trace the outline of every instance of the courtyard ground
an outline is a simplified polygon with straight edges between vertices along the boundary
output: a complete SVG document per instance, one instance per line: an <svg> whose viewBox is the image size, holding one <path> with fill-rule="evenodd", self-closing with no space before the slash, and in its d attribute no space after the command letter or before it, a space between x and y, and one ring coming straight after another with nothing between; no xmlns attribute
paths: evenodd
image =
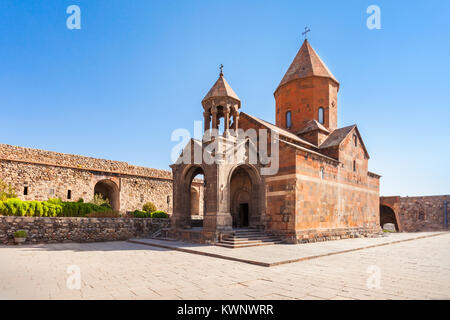
<svg viewBox="0 0 450 320"><path fill-rule="evenodd" d="M270 267L208 256L128 242L117 242L74 244L56 244L25 246L0 246L0 299L271 299L450 299L450 233L393 234L385 238L343 240L312 244L271 246L242 249L212 248L201 247L194 250L226 250L218 253L254 261L287 261L284 257L294 256L299 261L274 265ZM80 288L76 288L79 270Z"/></svg>

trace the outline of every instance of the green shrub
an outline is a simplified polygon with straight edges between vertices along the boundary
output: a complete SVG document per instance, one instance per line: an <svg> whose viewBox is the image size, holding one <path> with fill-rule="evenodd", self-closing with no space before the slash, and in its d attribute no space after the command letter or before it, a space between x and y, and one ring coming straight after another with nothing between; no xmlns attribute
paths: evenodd
<svg viewBox="0 0 450 320"><path fill-rule="evenodd" d="M47 201L23 201L16 198L12 198L5 201L0 201L0 214L10 216L22 216L45 217L84 217L92 212L103 213L112 212L113 210L109 207L105 205L101 206L89 203L73 202L63 202L59 199L50 199Z"/></svg>
<svg viewBox="0 0 450 320"><path fill-rule="evenodd" d="M132 217L137 218L151 218L151 213L145 211L135 210L135 211L131 213Z"/></svg>
<svg viewBox="0 0 450 320"><path fill-rule="evenodd" d="M77 202L80 203L84 203L84 199L83 198L79 198Z"/></svg>
<svg viewBox="0 0 450 320"><path fill-rule="evenodd" d="M58 198L51 198L47 200L47 202L55 205L62 205L62 200Z"/></svg>
<svg viewBox="0 0 450 320"><path fill-rule="evenodd" d="M152 212L151 216L152 218L165 219L169 218L169 217L167 213L163 211L155 211L153 212Z"/></svg>
<svg viewBox="0 0 450 320"><path fill-rule="evenodd" d="M15 215L20 215L21 211L20 209L22 205L22 200L14 198L10 198L12 199L7 199L4 203L6 209L5 210L6 215L17 216Z"/></svg>
<svg viewBox="0 0 450 320"><path fill-rule="evenodd" d="M112 210L109 206L101 205L96 205L91 203L73 202L64 202L63 205L62 216L67 217L84 217L92 213L103 213L112 212Z"/></svg>
<svg viewBox="0 0 450 320"><path fill-rule="evenodd" d="M104 203L100 205L100 206L110 209L112 209L111 205L108 203Z"/></svg>
<svg viewBox="0 0 450 320"><path fill-rule="evenodd" d="M15 238L26 238L27 236L27 235L26 231L22 230L19 230L15 232L14 235Z"/></svg>
<svg viewBox="0 0 450 320"><path fill-rule="evenodd" d="M156 206L151 202L148 202L143 205L143 211L150 213L151 213L157 210Z"/></svg>
<svg viewBox="0 0 450 320"><path fill-rule="evenodd" d="M63 211L63 203L58 199L49 199L48 201L44 201L42 202L43 208L43 216L46 217L54 217L61 216Z"/></svg>
<svg viewBox="0 0 450 320"><path fill-rule="evenodd" d="M0 215L6 215L6 207L3 202L3 201L0 200Z"/></svg>

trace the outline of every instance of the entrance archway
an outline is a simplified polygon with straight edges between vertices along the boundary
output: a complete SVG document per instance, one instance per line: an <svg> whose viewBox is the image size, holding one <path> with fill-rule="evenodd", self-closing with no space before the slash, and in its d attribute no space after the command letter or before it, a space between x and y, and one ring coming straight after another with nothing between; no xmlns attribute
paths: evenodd
<svg viewBox="0 0 450 320"><path fill-rule="evenodd" d="M199 216L200 214L200 192L195 187L191 186L191 193L190 202L191 200L190 207L190 212L191 216Z"/></svg>
<svg viewBox="0 0 450 320"><path fill-rule="evenodd" d="M398 232L399 230L398 224L396 218L395 213L391 207L384 205L380 205L380 225L383 229L384 224L389 223L393 223L395 226L396 231Z"/></svg>
<svg viewBox="0 0 450 320"><path fill-rule="evenodd" d="M114 211L120 211L120 202L119 189L117 185L112 181L108 179L104 179L96 183L95 187L94 188L94 195L97 194L101 194L104 199L108 199L109 203Z"/></svg>
<svg viewBox="0 0 450 320"><path fill-rule="evenodd" d="M260 222L259 205L259 186L260 184L257 175L253 169L247 165L243 165L234 169L231 174L229 186L230 186L230 212L232 216L232 223L234 228L257 227Z"/></svg>
<svg viewBox="0 0 450 320"><path fill-rule="evenodd" d="M182 228L203 227L203 219L206 211L205 208L206 201L205 200L206 194L205 189L206 181L204 172L201 166L196 165L186 168L182 176L182 182L180 185L180 195L178 201L180 201L179 213L177 219L180 221L176 223Z"/></svg>

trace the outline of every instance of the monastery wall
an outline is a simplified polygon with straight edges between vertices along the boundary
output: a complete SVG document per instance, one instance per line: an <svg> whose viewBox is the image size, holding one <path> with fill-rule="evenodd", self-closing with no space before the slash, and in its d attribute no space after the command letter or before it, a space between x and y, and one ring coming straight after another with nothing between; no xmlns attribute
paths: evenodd
<svg viewBox="0 0 450 320"><path fill-rule="evenodd" d="M0 144L0 179L10 184L15 188L17 196L24 200L46 200L50 198L59 198L64 201L76 201L81 198L87 202L93 198L95 188L98 183L107 181L112 188L111 192L116 192L119 199L119 211L124 212L142 209L143 204L150 201L154 203L158 209L171 213L172 209L172 173L167 171L129 165L125 162L113 161L59 153Z"/></svg>

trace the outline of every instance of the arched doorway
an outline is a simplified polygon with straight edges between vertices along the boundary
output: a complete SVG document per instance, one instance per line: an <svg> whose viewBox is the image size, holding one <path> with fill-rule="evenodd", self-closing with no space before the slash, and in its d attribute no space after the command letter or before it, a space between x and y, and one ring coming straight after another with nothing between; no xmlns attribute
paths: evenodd
<svg viewBox="0 0 450 320"><path fill-rule="evenodd" d="M394 210L388 206L384 205L380 205L380 225L383 229L384 224L389 223L391 223L395 225L395 228L398 233L399 229Z"/></svg>
<svg viewBox="0 0 450 320"><path fill-rule="evenodd" d="M198 191L196 187L191 186L191 193L190 202L191 200L190 207L190 212L191 216L199 216L200 214L200 198L199 189Z"/></svg>
<svg viewBox="0 0 450 320"><path fill-rule="evenodd" d="M109 203L114 211L120 211L120 199L118 186L112 181L108 179L104 179L96 183L95 187L94 188L94 195L97 194L101 194L104 199L108 199Z"/></svg>
<svg viewBox="0 0 450 320"><path fill-rule="evenodd" d="M204 187L206 183L204 171L201 166L193 166L185 170L182 187L182 217L184 228L198 228L203 227L203 220L205 212L205 196Z"/></svg>
<svg viewBox="0 0 450 320"><path fill-rule="evenodd" d="M234 228L256 227L260 223L259 206L259 180L256 174L252 168L246 165L242 165L233 170L230 177L230 212L232 216L232 224Z"/></svg>

